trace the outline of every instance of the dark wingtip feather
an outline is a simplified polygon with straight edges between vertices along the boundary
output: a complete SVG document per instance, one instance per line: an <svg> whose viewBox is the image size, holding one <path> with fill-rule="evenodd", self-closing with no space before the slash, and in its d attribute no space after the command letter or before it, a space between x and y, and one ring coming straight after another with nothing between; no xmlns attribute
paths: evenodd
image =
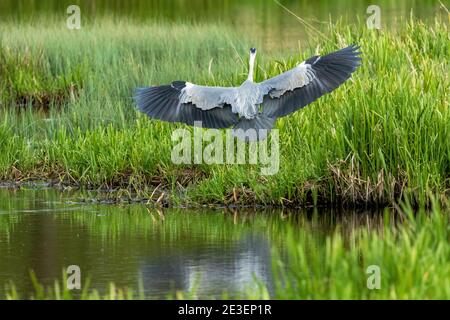
<svg viewBox="0 0 450 320"><path fill-rule="evenodd" d="M139 88L136 88L133 98L135 102L137 109L147 115L151 118L171 122L181 122L192 126L197 121L201 121L203 126L209 128L223 128L228 127L234 124L238 121L237 115L232 112L231 107L226 105L221 108L215 108L208 110L202 110L190 103L181 103L179 100L180 90L186 86L185 81L175 81L168 85Z"/></svg>

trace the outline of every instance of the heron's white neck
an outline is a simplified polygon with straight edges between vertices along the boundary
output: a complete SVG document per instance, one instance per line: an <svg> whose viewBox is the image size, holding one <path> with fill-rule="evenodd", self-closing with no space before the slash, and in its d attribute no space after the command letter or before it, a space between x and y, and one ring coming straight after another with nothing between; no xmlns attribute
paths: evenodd
<svg viewBox="0 0 450 320"><path fill-rule="evenodd" d="M248 76L247 80L253 82L253 78L254 64L256 56L256 52L254 53L250 53L249 70Z"/></svg>

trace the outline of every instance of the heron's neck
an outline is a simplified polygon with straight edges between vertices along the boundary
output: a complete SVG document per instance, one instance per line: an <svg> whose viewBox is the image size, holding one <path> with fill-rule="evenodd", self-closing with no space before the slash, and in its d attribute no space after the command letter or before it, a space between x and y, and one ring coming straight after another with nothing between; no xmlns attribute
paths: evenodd
<svg viewBox="0 0 450 320"><path fill-rule="evenodd" d="M255 52L254 54L250 54L249 69L248 77L247 80L253 82L254 63L255 62L256 54Z"/></svg>

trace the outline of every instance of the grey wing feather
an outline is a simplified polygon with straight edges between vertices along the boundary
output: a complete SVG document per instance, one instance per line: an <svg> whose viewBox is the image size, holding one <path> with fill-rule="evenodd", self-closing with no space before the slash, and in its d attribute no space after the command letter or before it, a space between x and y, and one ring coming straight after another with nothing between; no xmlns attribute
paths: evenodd
<svg viewBox="0 0 450 320"><path fill-rule="evenodd" d="M216 92L224 90L212 90L212 95L208 96L203 89L186 93L186 89L189 85L196 86L182 81L175 81L170 85L156 86L137 89L134 98L139 110L148 115L149 117L165 121L174 122L181 122L189 125L193 125L200 121L202 126L206 128L226 128L238 122L238 115L232 112L231 106ZM203 92L199 97L196 92ZM201 87L204 88L215 88L213 87ZM196 101L200 105L195 105Z"/></svg>
<svg viewBox="0 0 450 320"><path fill-rule="evenodd" d="M313 72L310 69L305 63L301 63L292 69L285 72L272 78L266 80L260 83L260 85L266 95L267 93L272 98L277 98L283 95L285 92L294 90L294 89L302 87L311 82L314 76Z"/></svg>
<svg viewBox="0 0 450 320"><path fill-rule="evenodd" d="M270 117L281 117L293 112L305 106L314 101L323 95L330 92L347 80L360 64L361 59L360 56L359 47L353 45L348 47L324 56L315 56L305 61L296 67L276 77L267 80L261 83L266 93L263 103L263 113Z"/></svg>
<svg viewBox="0 0 450 320"><path fill-rule="evenodd" d="M231 105L233 104L236 98L237 93L236 88L232 87L219 87L201 86L186 82L184 87L181 91L180 101L183 103L191 103L197 107L203 110L209 110L213 108L220 107L226 104Z"/></svg>

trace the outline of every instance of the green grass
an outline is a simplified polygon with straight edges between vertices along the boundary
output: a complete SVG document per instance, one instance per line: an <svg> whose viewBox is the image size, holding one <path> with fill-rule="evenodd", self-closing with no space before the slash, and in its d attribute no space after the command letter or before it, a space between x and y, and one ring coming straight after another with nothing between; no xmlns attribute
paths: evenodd
<svg viewBox="0 0 450 320"><path fill-rule="evenodd" d="M417 212L415 218L412 209L407 209L396 227L389 216L384 217L384 226L377 232L372 232L367 229L361 229L352 234L350 240L345 240L340 232L335 232L328 240L324 246L314 246L314 240L308 234L300 241L288 234L287 239L288 243L289 261L285 266L280 262L274 264L277 284L276 295L277 299L449 299L450 269L448 264L450 232L448 213L435 206L433 212L429 215L423 211ZM366 285L369 275L365 272L370 265L379 266L381 274L381 289L369 290ZM317 249L311 252L311 247Z"/></svg>
<svg viewBox="0 0 450 320"><path fill-rule="evenodd" d="M103 18L84 26L81 32L69 31L53 20L16 24L8 21L0 24L0 179L6 181L42 180L94 188L116 188L138 192L138 197L175 204L223 203L293 205L337 203L382 205L395 202L407 195L413 204L429 204L430 194L442 199L448 196L450 188L450 127L448 61L450 42L447 23L438 19L428 24L415 20L406 21L396 30L369 31L364 24L346 26L341 23L331 24L324 28L327 39L318 39L296 52L259 52L256 79L261 80L288 69L316 52L326 53L353 43L361 45L363 63L351 81L292 116L278 120L277 127L280 131L280 170L275 176L260 176L260 167L253 165L206 165L176 166L170 160L172 130L184 126L153 121L135 111L131 98L135 86L168 83L176 79L211 85L238 85L246 78L247 49L255 44L223 25L182 23L174 24L158 23L138 24L125 20Z"/></svg>
<svg viewBox="0 0 450 320"><path fill-rule="evenodd" d="M429 213L423 210L414 211L409 204L395 210L386 210L379 223L348 227L349 220L343 220L336 224L334 231L321 235L314 227L320 218L316 215L310 220L303 221L300 231L297 225L284 225L283 238L284 246L272 248L272 261L275 286L273 294L269 294L269 289L256 278L255 287L244 290L236 295L225 292L216 292L221 298L270 299L450 299L450 265L447 260L450 255L450 226L448 209L442 209L437 201L433 201L432 209ZM90 287L88 282L84 284L82 292L74 293L64 288L65 279L58 281L51 287L45 287L31 274L35 292L20 296L14 285L10 284L5 299L147 299L143 283L137 283L136 289L119 287L113 284L100 292ZM365 272L371 264L380 267L380 288L371 290L367 288L367 280L370 275ZM198 294L196 285L193 290L186 292L179 291L168 295L168 299L189 299L206 298Z"/></svg>

